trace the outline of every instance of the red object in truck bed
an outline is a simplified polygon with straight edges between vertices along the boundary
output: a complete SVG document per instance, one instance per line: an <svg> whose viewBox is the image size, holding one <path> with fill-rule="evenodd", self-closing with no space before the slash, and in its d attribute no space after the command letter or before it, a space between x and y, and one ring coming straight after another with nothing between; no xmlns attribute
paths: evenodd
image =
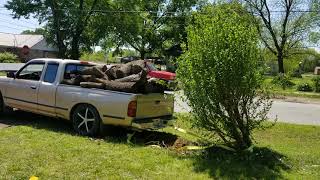
<svg viewBox="0 0 320 180"><path fill-rule="evenodd" d="M160 71L156 69L153 65L154 64L147 63L148 72L148 76L152 78L156 78L165 80L170 81L175 80L176 74L174 73L169 72L165 71Z"/></svg>
<svg viewBox="0 0 320 180"><path fill-rule="evenodd" d="M166 80L168 81L171 80L175 80L176 74L174 73L163 71L149 71L148 74L149 78L150 77Z"/></svg>

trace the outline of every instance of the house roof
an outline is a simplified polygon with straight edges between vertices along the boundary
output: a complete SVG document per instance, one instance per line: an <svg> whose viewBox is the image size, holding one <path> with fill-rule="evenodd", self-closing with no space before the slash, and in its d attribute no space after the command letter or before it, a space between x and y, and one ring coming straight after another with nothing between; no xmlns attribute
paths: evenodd
<svg viewBox="0 0 320 180"><path fill-rule="evenodd" d="M0 46L10 47L14 47L23 48L24 46L28 46L31 49L43 50L50 51L57 51L57 49L51 46L47 43L42 35L38 35L20 34L14 34L0 33Z"/></svg>

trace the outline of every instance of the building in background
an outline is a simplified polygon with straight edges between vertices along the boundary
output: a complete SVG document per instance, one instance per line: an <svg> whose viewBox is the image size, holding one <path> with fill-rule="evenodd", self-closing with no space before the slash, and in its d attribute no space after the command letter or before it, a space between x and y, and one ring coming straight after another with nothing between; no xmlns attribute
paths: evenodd
<svg viewBox="0 0 320 180"><path fill-rule="evenodd" d="M9 52L15 54L20 58L22 62L26 62L32 59L37 58L56 58L58 54L58 49L47 43L43 36L41 35L18 34L1 33L0 34L0 53L3 52Z"/></svg>

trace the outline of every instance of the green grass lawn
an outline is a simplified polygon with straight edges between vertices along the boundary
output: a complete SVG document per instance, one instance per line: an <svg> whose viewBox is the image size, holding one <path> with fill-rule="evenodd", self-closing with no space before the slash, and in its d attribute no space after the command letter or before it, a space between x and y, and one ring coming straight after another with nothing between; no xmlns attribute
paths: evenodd
<svg viewBox="0 0 320 180"><path fill-rule="evenodd" d="M93 139L75 135L67 123L51 120L38 121L7 128L0 130L0 179L27 179L33 175L43 179L210 179L214 178L223 179L245 179L249 178L266 179L286 178L293 179L320 179L320 126L312 126L292 125L279 123L274 127L265 131L255 131L257 148L251 153L245 153L240 156L220 148L211 148L207 150L181 153L171 149L151 147L133 139L134 145L126 143L126 136L120 133L114 133L102 139Z"/></svg>
<svg viewBox="0 0 320 180"><path fill-rule="evenodd" d="M312 92L302 92L297 90L298 85L300 84L307 83L311 85L313 88L313 83L312 78L313 78L317 75L309 74L305 74L301 76L303 77L301 78L292 78L291 81L296 84L295 85L291 87L284 89L281 87L272 83L272 81L273 77L269 76L267 76L264 82L264 85L269 88L271 88L271 91L277 96L289 96L296 97L315 98L319 98L320 100L320 93Z"/></svg>
<svg viewBox="0 0 320 180"><path fill-rule="evenodd" d="M0 76L6 76L8 74L6 72L2 71L0 71Z"/></svg>

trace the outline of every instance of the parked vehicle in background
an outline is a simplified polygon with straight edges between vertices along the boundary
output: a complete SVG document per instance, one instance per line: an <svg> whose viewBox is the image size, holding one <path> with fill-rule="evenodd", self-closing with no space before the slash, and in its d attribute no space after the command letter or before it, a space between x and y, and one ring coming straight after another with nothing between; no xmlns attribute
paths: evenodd
<svg viewBox="0 0 320 180"><path fill-rule="evenodd" d="M121 63L127 63L137 60L141 59L140 58L135 56L130 56L128 57L122 57L120 60Z"/></svg>
<svg viewBox="0 0 320 180"><path fill-rule="evenodd" d="M173 95L160 93L144 94L127 93L107 90L82 88L78 86L62 84L63 79L69 79L82 69L85 67L96 65L92 63L73 60L49 59L36 59L30 61L15 73L10 72L6 77L0 77L0 111L3 111L6 107L20 109L22 110L53 117L66 119L72 121L75 131L82 135L87 135L91 136L99 134L103 124L121 126L139 129L155 129L163 127L172 117L174 104Z"/></svg>

